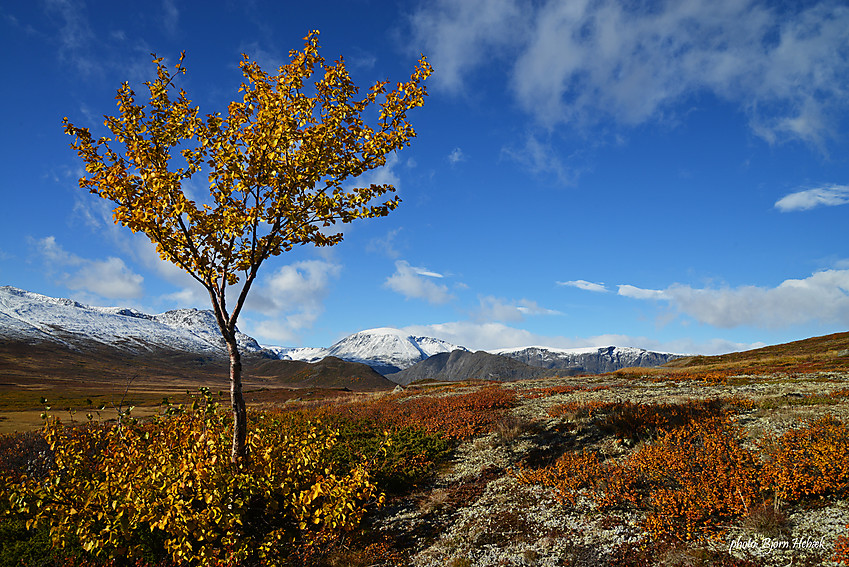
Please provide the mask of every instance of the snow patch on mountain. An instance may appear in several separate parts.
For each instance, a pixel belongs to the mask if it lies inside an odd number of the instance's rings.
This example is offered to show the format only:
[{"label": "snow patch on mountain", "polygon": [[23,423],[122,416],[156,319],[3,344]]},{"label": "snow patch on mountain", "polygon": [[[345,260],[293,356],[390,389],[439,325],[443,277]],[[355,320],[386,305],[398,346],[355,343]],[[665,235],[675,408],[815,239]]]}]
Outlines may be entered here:
[{"label": "snow patch on mountain", "polygon": [[676,354],[656,352],[634,347],[590,347],[567,349],[561,349],[539,346],[498,349],[487,352],[509,357],[533,366],[555,369],[571,369],[578,370],[588,373],[598,373],[609,372],[628,367],[652,367],[661,365],[681,356]]},{"label": "snow patch on mountain", "polygon": [[[51,297],[3,285],[0,289],[0,336],[19,340],[56,342],[75,349],[92,342],[136,352],[148,351],[156,347],[208,354],[225,354],[225,345],[212,312],[193,309],[180,309],[153,316],[128,308],[88,306],[69,299]],[[253,338],[238,332],[237,337],[242,352],[257,352],[263,350]]]},{"label": "snow patch on mountain", "polygon": [[327,348],[297,348],[265,347],[270,350],[277,350],[279,358],[315,362],[327,356],[334,356],[345,360],[367,364],[382,374],[403,370],[435,354],[467,349],[436,338],[416,336],[395,328],[384,327],[361,331],[346,337]]}]

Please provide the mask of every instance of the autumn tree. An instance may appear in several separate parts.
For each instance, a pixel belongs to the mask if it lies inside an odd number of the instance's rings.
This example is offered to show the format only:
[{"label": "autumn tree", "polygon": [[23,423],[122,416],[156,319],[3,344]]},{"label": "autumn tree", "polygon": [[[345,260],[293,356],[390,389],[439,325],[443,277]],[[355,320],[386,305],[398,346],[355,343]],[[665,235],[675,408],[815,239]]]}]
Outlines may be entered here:
[{"label": "autumn tree", "polygon": [[[319,54],[318,30],[306,36],[303,51],[290,51],[288,63],[270,76],[244,54],[240,66],[245,79],[240,88],[241,99],[230,103],[226,115],[215,113],[202,116],[174,79],[185,72],[182,54],[173,74],[160,58],[154,58],[158,78],[145,84],[150,92],[148,105],[136,103],[136,94],[125,82],[117,92],[118,115],[105,117],[104,124],[112,135],[95,139],[87,128],[76,127],[64,118],[64,130],[76,139],[71,145],[85,163],[87,175],[79,180],[80,187],[114,203],[114,221],[149,237],[161,257],[185,270],[206,289],[229,354],[231,399],[234,422],[231,459],[237,463],[246,456],[246,409],[241,387],[242,362],[236,339],[236,322],[263,262],[298,245],[333,246],[342,240],[343,234],[327,227],[361,218],[383,217],[400,204],[397,195],[379,203],[381,197],[395,190],[390,184],[356,186],[357,176],[385,164],[387,154],[409,145],[416,132],[407,120],[407,111],[423,105],[426,92],[423,83],[433,70],[422,55],[409,80],[389,90],[387,81],[378,81],[361,97],[341,58],[329,65]],[[199,203],[186,188],[188,181],[206,173],[210,192]]]}]

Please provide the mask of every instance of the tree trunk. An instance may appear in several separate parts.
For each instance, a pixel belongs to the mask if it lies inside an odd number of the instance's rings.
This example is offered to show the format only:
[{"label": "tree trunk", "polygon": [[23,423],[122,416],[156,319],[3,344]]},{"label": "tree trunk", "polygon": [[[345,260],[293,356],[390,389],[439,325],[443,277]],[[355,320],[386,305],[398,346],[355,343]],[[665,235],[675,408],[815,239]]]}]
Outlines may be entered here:
[{"label": "tree trunk", "polygon": [[230,336],[225,338],[230,359],[230,388],[233,417],[233,435],[231,457],[232,463],[238,463],[246,458],[247,454],[246,443],[247,422],[246,411],[246,405],[243,397],[241,375],[243,366],[234,333]]}]

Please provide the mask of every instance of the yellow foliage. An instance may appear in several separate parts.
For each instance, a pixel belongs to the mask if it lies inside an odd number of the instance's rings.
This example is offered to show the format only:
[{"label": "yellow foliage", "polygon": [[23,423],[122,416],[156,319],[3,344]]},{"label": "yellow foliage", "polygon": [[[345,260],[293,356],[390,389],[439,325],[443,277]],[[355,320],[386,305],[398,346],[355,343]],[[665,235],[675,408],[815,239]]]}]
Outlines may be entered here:
[{"label": "yellow foliage", "polygon": [[[236,283],[243,272],[248,279],[262,261],[300,244],[334,245],[343,237],[320,228],[361,218],[384,216],[399,205],[398,197],[377,204],[373,200],[395,189],[389,184],[350,188],[342,182],[386,164],[386,154],[407,147],[416,133],[407,120],[407,111],[423,105],[426,92],[423,83],[433,70],[422,55],[409,80],[388,91],[388,81],[377,82],[361,97],[341,58],[331,64],[319,55],[318,30],[308,34],[302,52],[291,51],[289,62],[270,75],[245,56],[240,65],[245,79],[241,86],[242,99],[230,103],[226,116],[214,112],[203,117],[184,91],[175,85],[175,77],[160,57],[155,59],[157,79],[145,83],[150,93],[148,105],[136,103],[136,93],[125,82],[117,92],[119,115],[104,118],[111,136],[95,140],[87,128],[76,127],[64,118],[64,131],[76,139],[72,146],[85,163],[87,177],[80,178],[80,187],[113,202],[115,222],[146,234],[156,245],[161,256],[185,270],[212,291]],[[208,181],[212,204],[199,205],[185,195],[182,184],[203,172]],[[379,106],[379,120],[372,126],[361,118],[373,105]],[[177,74],[184,74],[183,53],[175,69]]]},{"label": "yellow foliage", "polygon": [[253,428],[248,438],[249,458],[236,466],[227,458],[230,439],[228,417],[209,405],[149,423],[109,426],[93,423],[78,427],[64,427],[56,418],[50,418],[43,431],[55,455],[55,468],[46,479],[4,478],[1,511],[27,519],[28,527],[48,526],[55,546],[62,547],[76,540],[87,550],[102,558],[141,557],[146,534],[155,538],[177,564],[206,565],[227,561],[260,560],[264,566],[282,563],[293,549],[304,551],[358,525],[368,505],[382,502],[365,463],[357,463],[344,473],[332,474],[329,453],[337,441],[337,432],[319,424],[263,413],[252,414]]}]

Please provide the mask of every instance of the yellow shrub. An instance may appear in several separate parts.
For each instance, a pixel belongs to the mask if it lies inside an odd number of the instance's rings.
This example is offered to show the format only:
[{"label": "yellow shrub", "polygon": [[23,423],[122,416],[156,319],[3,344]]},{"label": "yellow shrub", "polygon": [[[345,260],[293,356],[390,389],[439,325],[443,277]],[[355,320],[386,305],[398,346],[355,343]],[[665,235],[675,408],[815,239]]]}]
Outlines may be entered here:
[{"label": "yellow shrub", "polygon": [[336,442],[336,432],[318,424],[259,413],[250,414],[249,457],[241,466],[230,463],[229,417],[211,404],[204,405],[152,423],[105,427],[94,423],[75,428],[65,427],[52,417],[43,432],[55,455],[55,468],[45,480],[6,479],[6,513],[27,519],[27,526],[48,526],[55,545],[62,547],[75,540],[99,558],[138,557],[155,545],[179,564],[203,564],[252,558],[266,565],[278,564],[297,546],[300,550],[321,544],[333,535],[359,524],[367,503],[381,500],[363,462],[355,465],[346,474],[332,474],[328,453]]}]

